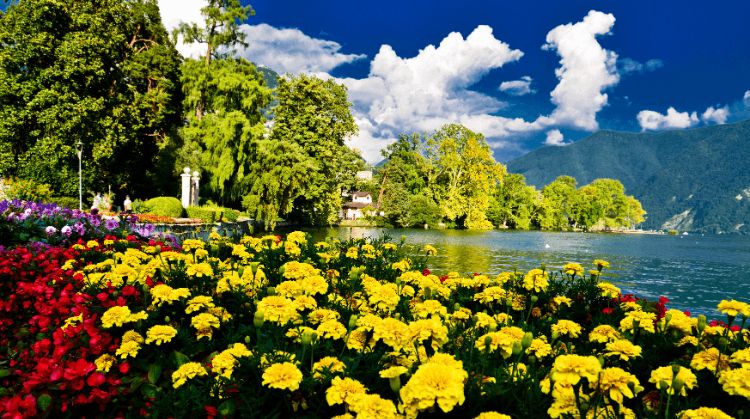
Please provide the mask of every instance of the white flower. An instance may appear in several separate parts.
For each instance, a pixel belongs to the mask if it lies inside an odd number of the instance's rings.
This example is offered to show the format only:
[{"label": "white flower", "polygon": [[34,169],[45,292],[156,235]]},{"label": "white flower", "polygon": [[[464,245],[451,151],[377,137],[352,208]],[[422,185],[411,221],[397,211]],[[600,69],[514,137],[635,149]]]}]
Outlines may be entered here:
[{"label": "white flower", "polygon": [[57,232],[57,229],[53,226],[48,226],[47,228],[46,226],[45,232],[49,235],[53,234]]},{"label": "white flower", "polygon": [[61,229],[61,233],[69,237],[72,232],[72,228],[70,226],[66,225]]}]

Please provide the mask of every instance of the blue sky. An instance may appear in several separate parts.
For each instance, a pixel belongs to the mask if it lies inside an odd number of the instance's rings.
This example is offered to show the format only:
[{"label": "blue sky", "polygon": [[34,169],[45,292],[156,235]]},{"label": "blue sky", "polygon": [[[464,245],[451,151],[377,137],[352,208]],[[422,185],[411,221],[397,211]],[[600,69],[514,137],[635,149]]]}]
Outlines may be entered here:
[{"label": "blue sky", "polygon": [[[380,160],[379,151],[403,133],[431,131],[447,123],[459,123],[484,134],[501,163],[545,145],[565,145],[579,140],[600,129],[655,132],[733,122],[750,117],[750,45],[746,21],[750,15],[750,2],[733,0],[701,1],[479,1],[449,2],[441,0],[421,1],[242,1],[257,12],[243,27],[251,46],[238,54],[282,73],[305,73],[334,78],[348,87],[352,110],[361,131],[351,142],[371,163]],[[199,20],[204,0],[158,0],[167,29],[182,21]],[[201,54],[199,46],[178,46],[184,55]]]}]

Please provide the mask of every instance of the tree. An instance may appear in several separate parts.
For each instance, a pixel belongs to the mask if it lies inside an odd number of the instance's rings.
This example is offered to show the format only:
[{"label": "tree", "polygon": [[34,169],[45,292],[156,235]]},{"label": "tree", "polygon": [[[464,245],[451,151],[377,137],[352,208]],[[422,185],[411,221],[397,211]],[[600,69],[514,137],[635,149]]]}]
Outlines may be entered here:
[{"label": "tree", "polygon": [[452,221],[466,216],[465,224],[467,228],[474,229],[492,228],[492,224],[487,220],[485,212],[489,206],[489,197],[497,184],[501,182],[506,174],[505,166],[495,162],[490,148],[486,143],[482,135],[474,133],[461,125],[451,124],[443,127],[427,139],[426,158],[437,175],[437,181],[444,177],[445,186],[444,199],[441,203],[442,215]]},{"label": "tree", "polygon": [[569,176],[560,176],[553,182],[543,188],[543,196],[547,199],[549,204],[547,217],[549,217],[551,222],[551,228],[563,228],[575,223],[578,211],[580,208],[580,197],[576,192],[577,181],[573,178]]},{"label": "tree", "polygon": [[179,119],[179,81],[177,77],[179,55],[167,37],[155,1],[26,0],[10,6],[0,21],[0,174],[7,176],[18,176],[52,184],[57,193],[71,195],[78,191],[78,173],[74,145],[78,140],[84,144],[84,178],[87,185],[101,188],[107,185],[143,194],[148,186],[158,144]]},{"label": "tree", "polygon": [[532,217],[535,213],[535,204],[537,199],[538,191],[532,186],[527,186],[523,175],[519,174],[509,174],[496,189],[490,200],[490,205],[487,211],[488,219],[493,223],[507,227],[521,229],[529,229]]},{"label": "tree", "polygon": [[315,164],[296,143],[282,140],[267,139],[255,143],[256,149],[253,154],[255,159],[250,169],[251,176],[245,179],[251,183],[249,190],[243,201],[243,206],[249,210],[255,209],[256,217],[264,219],[268,227],[273,231],[278,216],[289,213],[292,209],[293,201],[310,186],[311,180],[308,173],[316,170]]},{"label": "tree", "polygon": [[[208,184],[216,198],[236,202],[243,200],[249,192],[251,171],[250,166],[254,160],[253,150],[261,150],[255,143],[262,140],[266,131],[261,110],[271,102],[271,91],[265,87],[262,76],[251,63],[243,58],[227,57],[228,51],[237,44],[244,45],[244,34],[238,28],[237,21],[246,19],[249,14],[254,14],[249,6],[241,7],[239,0],[210,0],[208,5],[200,10],[206,28],[200,28],[196,23],[182,24],[174,33],[175,37],[183,34],[185,43],[202,43],[207,45],[206,54],[198,60],[186,59],[183,68],[182,80],[184,87],[186,109],[195,109],[195,116],[190,118],[190,125],[184,130],[188,141],[195,141],[203,148],[202,163],[204,171],[208,173]],[[260,206],[268,209],[275,208],[273,202],[264,202]]]},{"label": "tree", "polygon": [[186,89],[189,97],[188,104],[195,108],[196,119],[201,120],[206,110],[211,109],[208,103],[213,95],[212,83],[213,79],[211,63],[212,59],[223,60],[237,52],[233,49],[237,44],[247,48],[246,34],[239,30],[239,23],[256,14],[250,5],[242,7],[240,0],[208,0],[208,5],[201,9],[201,14],[204,19],[204,27],[200,27],[196,22],[182,23],[173,33],[175,41],[182,34],[184,43],[189,44],[197,43],[206,45],[206,53],[201,57],[202,65],[196,65],[196,60],[190,60],[189,78],[190,83],[186,83]]},{"label": "tree", "polygon": [[642,208],[641,203],[632,196],[627,196],[628,202],[627,212],[624,216],[624,221],[630,228],[634,229],[636,225],[641,223],[645,221],[647,212]]},{"label": "tree", "polygon": [[351,105],[347,99],[347,88],[331,79],[325,81],[313,76],[287,74],[285,78],[278,78],[279,84],[276,92],[279,104],[275,111],[275,122],[273,130],[273,139],[296,142],[309,157],[316,161],[316,170],[309,172],[311,183],[302,196],[296,200],[294,206],[303,210],[317,223],[330,225],[337,221],[341,203],[341,193],[344,170],[345,140],[359,131],[349,109]]}]

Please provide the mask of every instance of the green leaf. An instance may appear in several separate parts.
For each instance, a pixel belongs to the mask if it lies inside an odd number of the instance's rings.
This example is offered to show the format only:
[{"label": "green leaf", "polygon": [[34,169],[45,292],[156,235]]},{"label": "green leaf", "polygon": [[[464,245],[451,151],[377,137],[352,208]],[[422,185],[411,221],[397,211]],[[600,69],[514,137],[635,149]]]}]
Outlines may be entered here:
[{"label": "green leaf", "polygon": [[163,369],[163,365],[162,365],[161,361],[156,361],[150,368],[148,374],[148,381],[152,384],[156,384],[156,383],[160,376]]},{"label": "green leaf", "polygon": [[177,351],[176,350],[173,354],[175,364],[177,368],[181,367],[181,366],[190,362],[190,359],[185,355]]},{"label": "green leaf", "polygon": [[51,405],[52,401],[52,397],[47,394],[43,394],[37,398],[37,406],[39,410],[43,412],[47,410],[47,408]]},{"label": "green leaf", "polygon": [[141,391],[143,395],[149,398],[156,398],[158,390],[159,389],[155,386],[150,384],[145,384],[141,387]]},{"label": "green leaf", "polygon": [[137,377],[132,380],[130,388],[131,392],[135,391],[138,387],[146,381],[146,377]]},{"label": "green leaf", "polygon": [[221,404],[217,409],[219,414],[221,418],[225,418],[230,416],[235,413],[237,407],[237,403],[236,399],[230,399]]},{"label": "green leaf", "polygon": [[3,378],[9,375],[10,375],[10,370],[6,369],[2,369],[1,371],[0,369],[0,378]]}]

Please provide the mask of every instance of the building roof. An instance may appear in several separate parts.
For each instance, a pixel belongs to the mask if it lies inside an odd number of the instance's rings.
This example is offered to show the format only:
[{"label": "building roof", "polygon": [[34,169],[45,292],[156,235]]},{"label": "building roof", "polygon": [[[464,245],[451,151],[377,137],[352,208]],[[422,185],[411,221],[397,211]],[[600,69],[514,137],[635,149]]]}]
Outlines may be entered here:
[{"label": "building roof", "polygon": [[359,209],[364,208],[369,206],[377,209],[378,205],[374,203],[352,202],[342,203],[342,208],[348,208]]},{"label": "building roof", "polygon": [[369,192],[365,191],[356,191],[358,192],[354,192],[353,195],[355,197],[362,197],[371,196],[373,195]]}]

